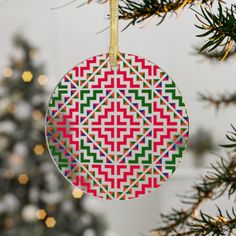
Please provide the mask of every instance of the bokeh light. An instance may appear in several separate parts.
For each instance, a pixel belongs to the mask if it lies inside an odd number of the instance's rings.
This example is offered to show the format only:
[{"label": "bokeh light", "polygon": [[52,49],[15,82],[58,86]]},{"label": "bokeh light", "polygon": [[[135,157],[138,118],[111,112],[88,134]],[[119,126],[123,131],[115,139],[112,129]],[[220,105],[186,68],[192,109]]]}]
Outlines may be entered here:
[{"label": "bokeh light", "polygon": [[82,198],[83,194],[83,193],[80,189],[76,188],[74,188],[72,192],[73,197],[77,199]]},{"label": "bokeh light", "polygon": [[34,153],[39,156],[43,154],[45,150],[43,145],[39,144],[38,144],[36,145],[35,145],[34,149]]},{"label": "bokeh light", "polygon": [[47,84],[48,82],[48,77],[45,75],[40,75],[38,78],[38,83],[42,86]]},{"label": "bokeh light", "polygon": [[38,110],[34,110],[32,113],[32,118],[36,121],[37,121],[41,120],[43,116],[42,112]]},{"label": "bokeh light", "polygon": [[22,74],[22,78],[24,82],[31,82],[32,78],[33,80],[33,76],[32,72],[28,71],[24,71]]},{"label": "bokeh light", "polygon": [[3,70],[3,76],[9,78],[12,76],[13,72],[11,68],[9,67],[5,67]]},{"label": "bokeh light", "polygon": [[46,218],[45,223],[48,228],[52,228],[55,227],[56,223],[56,221],[54,217],[47,217],[47,220]]},{"label": "bokeh light", "polygon": [[39,209],[36,214],[37,219],[40,220],[44,220],[45,219],[47,214],[45,210],[43,209]]},{"label": "bokeh light", "polygon": [[18,176],[18,182],[21,184],[27,184],[29,180],[29,178],[26,174],[22,174]]}]

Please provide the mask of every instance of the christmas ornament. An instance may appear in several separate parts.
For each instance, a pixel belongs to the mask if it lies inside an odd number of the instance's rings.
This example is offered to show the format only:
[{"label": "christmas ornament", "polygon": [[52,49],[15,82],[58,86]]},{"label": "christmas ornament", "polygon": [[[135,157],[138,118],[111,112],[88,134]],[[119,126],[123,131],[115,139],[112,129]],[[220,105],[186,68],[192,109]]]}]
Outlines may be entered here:
[{"label": "christmas ornament", "polygon": [[87,193],[100,198],[125,200],[139,197],[148,193],[157,188],[170,177],[175,170],[182,157],[188,137],[188,117],[183,99],[171,78],[157,65],[141,57],[126,53],[119,53],[118,48],[118,0],[111,0],[110,14],[111,30],[110,49],[108,54],[102,54],[88,59],[77,65],[63,77],[55,89],[50,100],[46,120],[47,124],[46,129],[48,146],[53,160],[63,175],[75,186]]}]

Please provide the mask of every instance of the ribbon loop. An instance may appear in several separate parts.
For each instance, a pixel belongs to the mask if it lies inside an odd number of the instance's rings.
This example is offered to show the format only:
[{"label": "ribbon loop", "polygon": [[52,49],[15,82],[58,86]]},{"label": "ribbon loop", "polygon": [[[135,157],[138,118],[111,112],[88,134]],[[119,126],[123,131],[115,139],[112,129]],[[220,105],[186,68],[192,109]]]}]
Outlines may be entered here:
[{"label": "ribbon loop", "polygon": [[111,68],[116,67],[117,67],[117,58],[119,50],[118,43],[118,0],[110,0],[110,41],[109,56],[110,64]]}]

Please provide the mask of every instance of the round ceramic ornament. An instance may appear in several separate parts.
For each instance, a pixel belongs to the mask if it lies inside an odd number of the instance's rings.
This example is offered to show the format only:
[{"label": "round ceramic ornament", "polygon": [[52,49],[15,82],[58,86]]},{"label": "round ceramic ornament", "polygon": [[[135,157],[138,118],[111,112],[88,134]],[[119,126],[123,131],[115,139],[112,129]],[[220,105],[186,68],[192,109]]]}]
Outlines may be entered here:
[{"label": "round ceramic ornament", "polygon": [[141,57],[125,53],[117,53],[113,58],[117,64],[116,68],[111,67],[111,52],[93,57],[80,63],[64,76],[55,89],[51,97],[46,117],[46,133],[48,146],[54,162],[66,179],[76,187],[89,194],[97,197],[109,200],[115,199],[120,200],[132,199],[149,193],[166,181],[175,170],[182,158],[188,137],[188,117],[183,99],[171,78],[157,65]]}]

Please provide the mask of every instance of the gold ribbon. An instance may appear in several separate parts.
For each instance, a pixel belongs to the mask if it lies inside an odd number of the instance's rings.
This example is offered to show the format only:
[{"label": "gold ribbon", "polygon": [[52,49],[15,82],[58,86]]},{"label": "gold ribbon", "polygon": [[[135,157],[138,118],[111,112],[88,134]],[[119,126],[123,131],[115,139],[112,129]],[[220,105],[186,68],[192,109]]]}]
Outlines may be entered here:
[{"label": "gold ribbon", "polygon": [[110,41],[109,56],[110,64],[111,68],[117,67],[117,58],[119,50],[118,45],[118,0],[110,0]]}]

